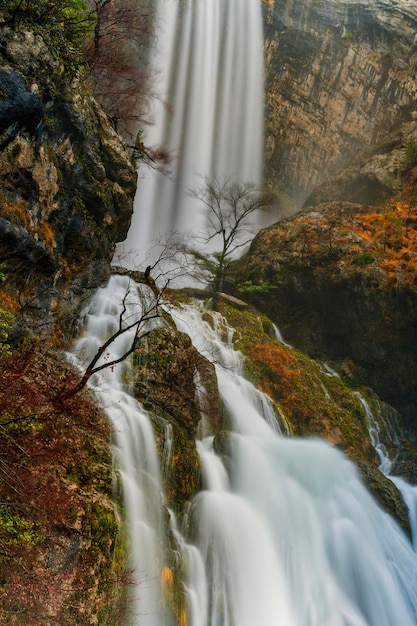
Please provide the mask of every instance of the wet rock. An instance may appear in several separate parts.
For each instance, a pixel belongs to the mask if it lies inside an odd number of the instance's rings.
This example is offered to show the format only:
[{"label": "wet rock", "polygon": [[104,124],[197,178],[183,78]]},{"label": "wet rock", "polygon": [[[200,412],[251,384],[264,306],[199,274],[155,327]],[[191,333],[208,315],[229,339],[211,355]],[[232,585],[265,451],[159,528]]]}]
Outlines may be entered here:
[{"label": "wet rock", "polygon": [[[166,327],[155,330],[140,344],[134,354],[134,392],[136,397],[150,413],[157,435],[157,441],[160,457],[164,467],[165,489],[168,505],[181,514],[184,506],[198,490],[200,486],[200,462],[195,443],[197,429],[202,418],[205,422],[205,427],[215,432],[222,420],[222,411],[218,395],[217,382],[213,365],[197,352],[188,336],[171,328]],[[197,378],[207,392],[204,398],[198,396],[196,384]]]},{"label": "wet rock", "polygon": [[355,463],[358,468],[366,486],[382,508],[393,517],[408,536],[411,537],[411,531],[408,516],[408,510],[397,487],[379,470],[375,466],[360,459],[355,459]]}]

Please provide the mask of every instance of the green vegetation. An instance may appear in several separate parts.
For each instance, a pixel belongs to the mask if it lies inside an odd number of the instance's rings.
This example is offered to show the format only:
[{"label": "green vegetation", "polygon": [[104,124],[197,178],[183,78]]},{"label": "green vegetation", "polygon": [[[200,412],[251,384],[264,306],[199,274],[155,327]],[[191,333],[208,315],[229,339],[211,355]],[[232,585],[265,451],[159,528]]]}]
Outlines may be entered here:
[{"label": "green vegetation", "polygon": [[82,0],[0,0],[0,11],[3,19],[3,23],[15,29],[22,27],[31,29],[43,37],[52,53],[58,58],[72,64],[78,64],[83,61],[82,47],[87,37],[91,36],[94,23],[94,15]]},{"label": "green vegetation", "polygon": [[[17,514],[12,512],[11,507],[0,503],[0,537],[3,546],[17,546],[21,544],[27,544],[33,546],[40,542],[42,539],[40,535],[35,531],[33,522],[28,520]],[[4,553],[0,555],[0,560],[1,560],[7,557]]]},{"label": "green vegetation", "polygon": [[353,263],[358,266],[363,267],[370,264],[374,261],[374,255],[369,251],[365,251],[357,256],[354,260]]},{"label": "green vegetation", "polygon": [[417,163],[417,141],[411,141],[405,146],[405,151],[406,163],[408,167],[414,167]]},{"label": "green vegetation", "polygon": [[248,293],[267,293],[274,289],[274,285],[265,282],[258,284],[252,283],[254,282],[250,280],[246,280],[238,285],[238,291],[243,294]]}]

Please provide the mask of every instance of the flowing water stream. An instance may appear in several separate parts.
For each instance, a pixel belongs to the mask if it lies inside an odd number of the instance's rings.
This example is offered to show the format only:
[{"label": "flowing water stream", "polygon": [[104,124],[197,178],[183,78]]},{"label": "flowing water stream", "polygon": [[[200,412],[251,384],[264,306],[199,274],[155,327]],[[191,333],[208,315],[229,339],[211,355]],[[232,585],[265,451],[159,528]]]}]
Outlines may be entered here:
[{"label": "flowing water stream", "polygon": [[149,252],[150,243],[165,239],[172,233],[180,233],[183,238],[194,237],[204,229],[204,215],[201,203],[190,195],[190,190],[203,187],[205,178],[215,177],[222,181],[230,180],[237,183],[260,184],[263,155],[263,44],[261,6],[259,0],[160,0],[157,4],[157,47],[154,61],[155,89],[159,96],[154,108],[152,118],[154,123],[143,129],[143,140],[147,146],[162,147],[170,154],[169,173],[142,164],[139,171],[140,181],[136,198],[133,221],[126,241],[119,245],[118,252],[126,266],[141,263]]},{"label": "flowing water stream", "polygon": [[[320,440],[293,440],[286,435],[285,421],[275,417],[271,402],[242,377],[242,358],[231,345],[232,331],[216,313],[208,324],[207,313],[198,304],[171,310],[177,328],[188,334],[199,351],[215,362],[220,394],[230,419],[229,464],[215,453],[213,439],[203,428],[197,445],[203,469],[203,488],[192,503],[183,528],[178,528],[173,512],[166,521],[161,473],[169,471],[172,431],[167,424],[162,468],[158,459],[153,431],[146,411],[134,400],[128,360],[104,371],[91,382],[113,425],[115,470],[123,492],[130,543],[130,565],[134,582],[129,614],[133,626],[369,626],[417,626],[417,555],[395,522],[379,508],[364,487],[353,465],[338,451]],[[155,125],[146,130],[147,145],[165,145],[174,154],[169,178],[151,168],[140,183],[135,214],[127,242],[119,249],[119,255],[133,248],[133,258],[143,258],[151,240],[170,231],[197,232],[203,225],[203,216],[186,192],[202,176],[221,175],[239,181],[259,182],[262,147],[262,48],[261,3],[257,0],[159,0],[157,76],[160,101],[155,113]],[[113,276],[105,288],[98,290],[85,316],[85,334],[74,347],[72,359],[81,366],[89,361],[103,341],[117,329],[123,307],[125,320],[134,321],[153,296],[124,276]],[[188,608],[176,622],[164,606],[161,588],[167,522],[177,540],[187,575],[184,585]],[[121,335],[103,358],[110,360],[122,355],[131,342],[134,329]]]},{"label": "flowing water stream", "polygon": [[[242,357],[226,341],[223,323],[215,313],[214,324],[207,323],[208,312],[195,305],[171,311],[178,329],[188,334],[199,351],[215,361],[220,393],[231,420],[230,440],[231,462],[228,472],[214,450],[212,436],[203,437],[198,443],[203,469],[204,488],[193,501],[185,536],[193,536],[193,545],[187,545],[172,519],[172,529],[177,534],[188,573],[185,589],[188,597],[187,626],[410,626],[417,624],[417,555],[395,522],[378,507],[361,482],[352,463],[337,450],[319,440],[293,440],[281,433],[285,430],[272,415],[270,401],[242,377]],[[131,545],[131,566],[137,578],[131,609],[134,625],[159,626],[174,624],[162,609],[160,589],[164,539],[160,502],[163,497],[155,445],[149,418],[129,393],[129,364],[124,362],[96,379],[96,391],[113,424],[116,468],[123,487]],[[86,334],[75,347],[78,358],[88,360],[109,332],[115,329],[126,290],[132,287],[128,315],[137,315],[144,299],[125,277],[114,276],[107,288],[97,292],[86,317]],[[127,333],[112,348],[108,358],[121,354],[132,339]]]}]

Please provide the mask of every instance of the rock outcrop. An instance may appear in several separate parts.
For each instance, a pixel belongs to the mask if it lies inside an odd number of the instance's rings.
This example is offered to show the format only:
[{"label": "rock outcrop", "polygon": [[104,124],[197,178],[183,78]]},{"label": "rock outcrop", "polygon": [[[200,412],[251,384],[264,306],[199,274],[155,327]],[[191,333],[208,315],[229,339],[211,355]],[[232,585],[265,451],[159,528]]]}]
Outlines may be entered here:
[{"label": "rock outcrop", "polygon": [[417,292],[415,286],[414,254],[409,248],[414,225],[407,228],[401,221],[401,217],[380,208],[347,203],[335,202],[310,208],[259,233],[252,244],[247,258],[239,267],[239,281],[250,281],[262,288],[245,295],[278,325],[285,339],[311,356],[339,364],[339,368],[353,384],[370,386],[386,401],[396,407],[411,424],[416,421],[417,377],[417,346],[416,323]]},{"label": "rock outcrop", "polygon": [[[121,588],[127,583],[125,542],[120,526],[120,512],[111,492],[113,476],[109,421],[86,391],[63,401],[64,392],[78,381],[78,375],[63,358],[62,351],[77,326],[81,307],[110,272],[110,262],[116,242],[124,238],[129,227],[136,184],[136,172],[124,144],[112,128],[106,116],[72,68],[62,65],[51,53],[40,36],[28,31],[0,27],[0,296],[1,355],[0,364],[0,433],[2,452],[2,480],[0,484],[0,539],[3,545],[0,560],[0,622],[12,625],[57,623],[64,624],[115,624],[124,621]],[[14,316],[13,328],[6,338],[11,312]]]},{"label": "rock outcrop", "polygon": [[95,289],[106,274],[116,241],[123,240],[129,227],[136,184],[136,172],[124,145],[111,126],[106,116],[80,80],[74,75],[69,77],[61,64],[53,58],[40,36],[27,31],[14,33],[8,27],[0,30],[0,83],[0,263],[4,263],[9,285],[14,285],[13,295],[24,310],[25,319],[36,317],[38,323],[47,326],[55,309],[58,296],[68,318],[80,307],[80,299],[91,288]]},{"label": "rock outcrop", "polygon": [[[213,433],[219,430],[222,420],[222,408],[218,397],[217,382],[213,364],[204,358],[192,345],[188,336],[168,327],[155,329],[139,346],[134,353],[134,395],[149,412],[155,428],[162,466],[166,500],[168,506],[181,515],[185,504],[190,501],[200,488],[200,462],[196,447],[196,433],[204,409],[205,418],[210,424]],[[202,407],[202,398],[198,396],[196,377],[208,391]]]},{"label": "rock outcrop", "polygon": [[377,143],[356,156],[347,167],[342,168],[318,184],[307,198],[305,202],[305,207],[335,201],[342,201],[383,206],[386,201],[389,205],[389,199],[400,192],[406,187],[409,191],[407,201],[412,201],[417,180],[417,121],[413,121],[402,124],[398,129],[391,132]]},{"label": "rock outcrop", "polygon": [[337,168],[348,164],[357,151],[378,141],[401,122],[411,120],[416,111],[417,77],[415,69],[417,57],[417,17],[414,0],[377,0],[371,3],[367,0],[265,0],[266,107],[267,111],[266,145],[267,179],[278,192],[281,210],[290,213],[298,209],[317,183]]}]

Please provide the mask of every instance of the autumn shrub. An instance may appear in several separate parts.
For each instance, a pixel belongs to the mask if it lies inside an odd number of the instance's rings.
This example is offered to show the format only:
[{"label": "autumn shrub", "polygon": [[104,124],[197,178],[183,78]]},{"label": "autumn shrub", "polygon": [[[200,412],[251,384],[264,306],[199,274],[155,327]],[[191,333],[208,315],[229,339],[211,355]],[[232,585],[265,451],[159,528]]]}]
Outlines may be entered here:
[{"label": "autumn shrub", "polygon": [[43,241],[47,249],[51,251],[56,247],[56,242],[54,234],[51,228],[47,222],[43,222],[38,225],[36,232],[40,240]]},{"label": "autumn shrub", "polygon": [[16,202],[12,202],[9,200],[4,200],[0,202],[0,215],[15,225],[21,226],[27,229],[30,225],[30,216],[26,209],[26,204],[24,201]]},{"label": "autumn shrub", "polygon": [[[0,291],[0,360],[11,355],[10,347],[8,343],[8,336],[14,317],[12,310],[16,308],[15,303],[11,297]],[[0,265],[0,283],[4,282],[5,278],[4,269],[4,265]]]},{"label": "autumn shrub", "polygon": [[297,357],[292,353],[290,349],[278,342],[256,344],[251,351],[250,357],[258,366],[262,370],[264,391],[276,399],[282,399],[286,402],[294,393],[294,385],[300,378],[300,372],[298,368]]},{"label": "autumn shrub", "polygon": [[[49,622],[75,626],[81,623],[95,623],[88,616],[113,593],[106,587],[112,579],[118,524],[114,508],[107,498],[112,486],[111,455],[108,443],[110,436],[107,420],[86,393],[82,393],[63,404],[56,393],[66,384],[74,384],[79,377],[50,347],[38,342],[26,342],[14,351],[13,355],[0,361],[0,444],[2,452],[0,466],[0,542],[2,546],[0,564],[0,616],[8,616],[8,624],[43,626]],[[102,620],[101,624],[116,623]]]}]

